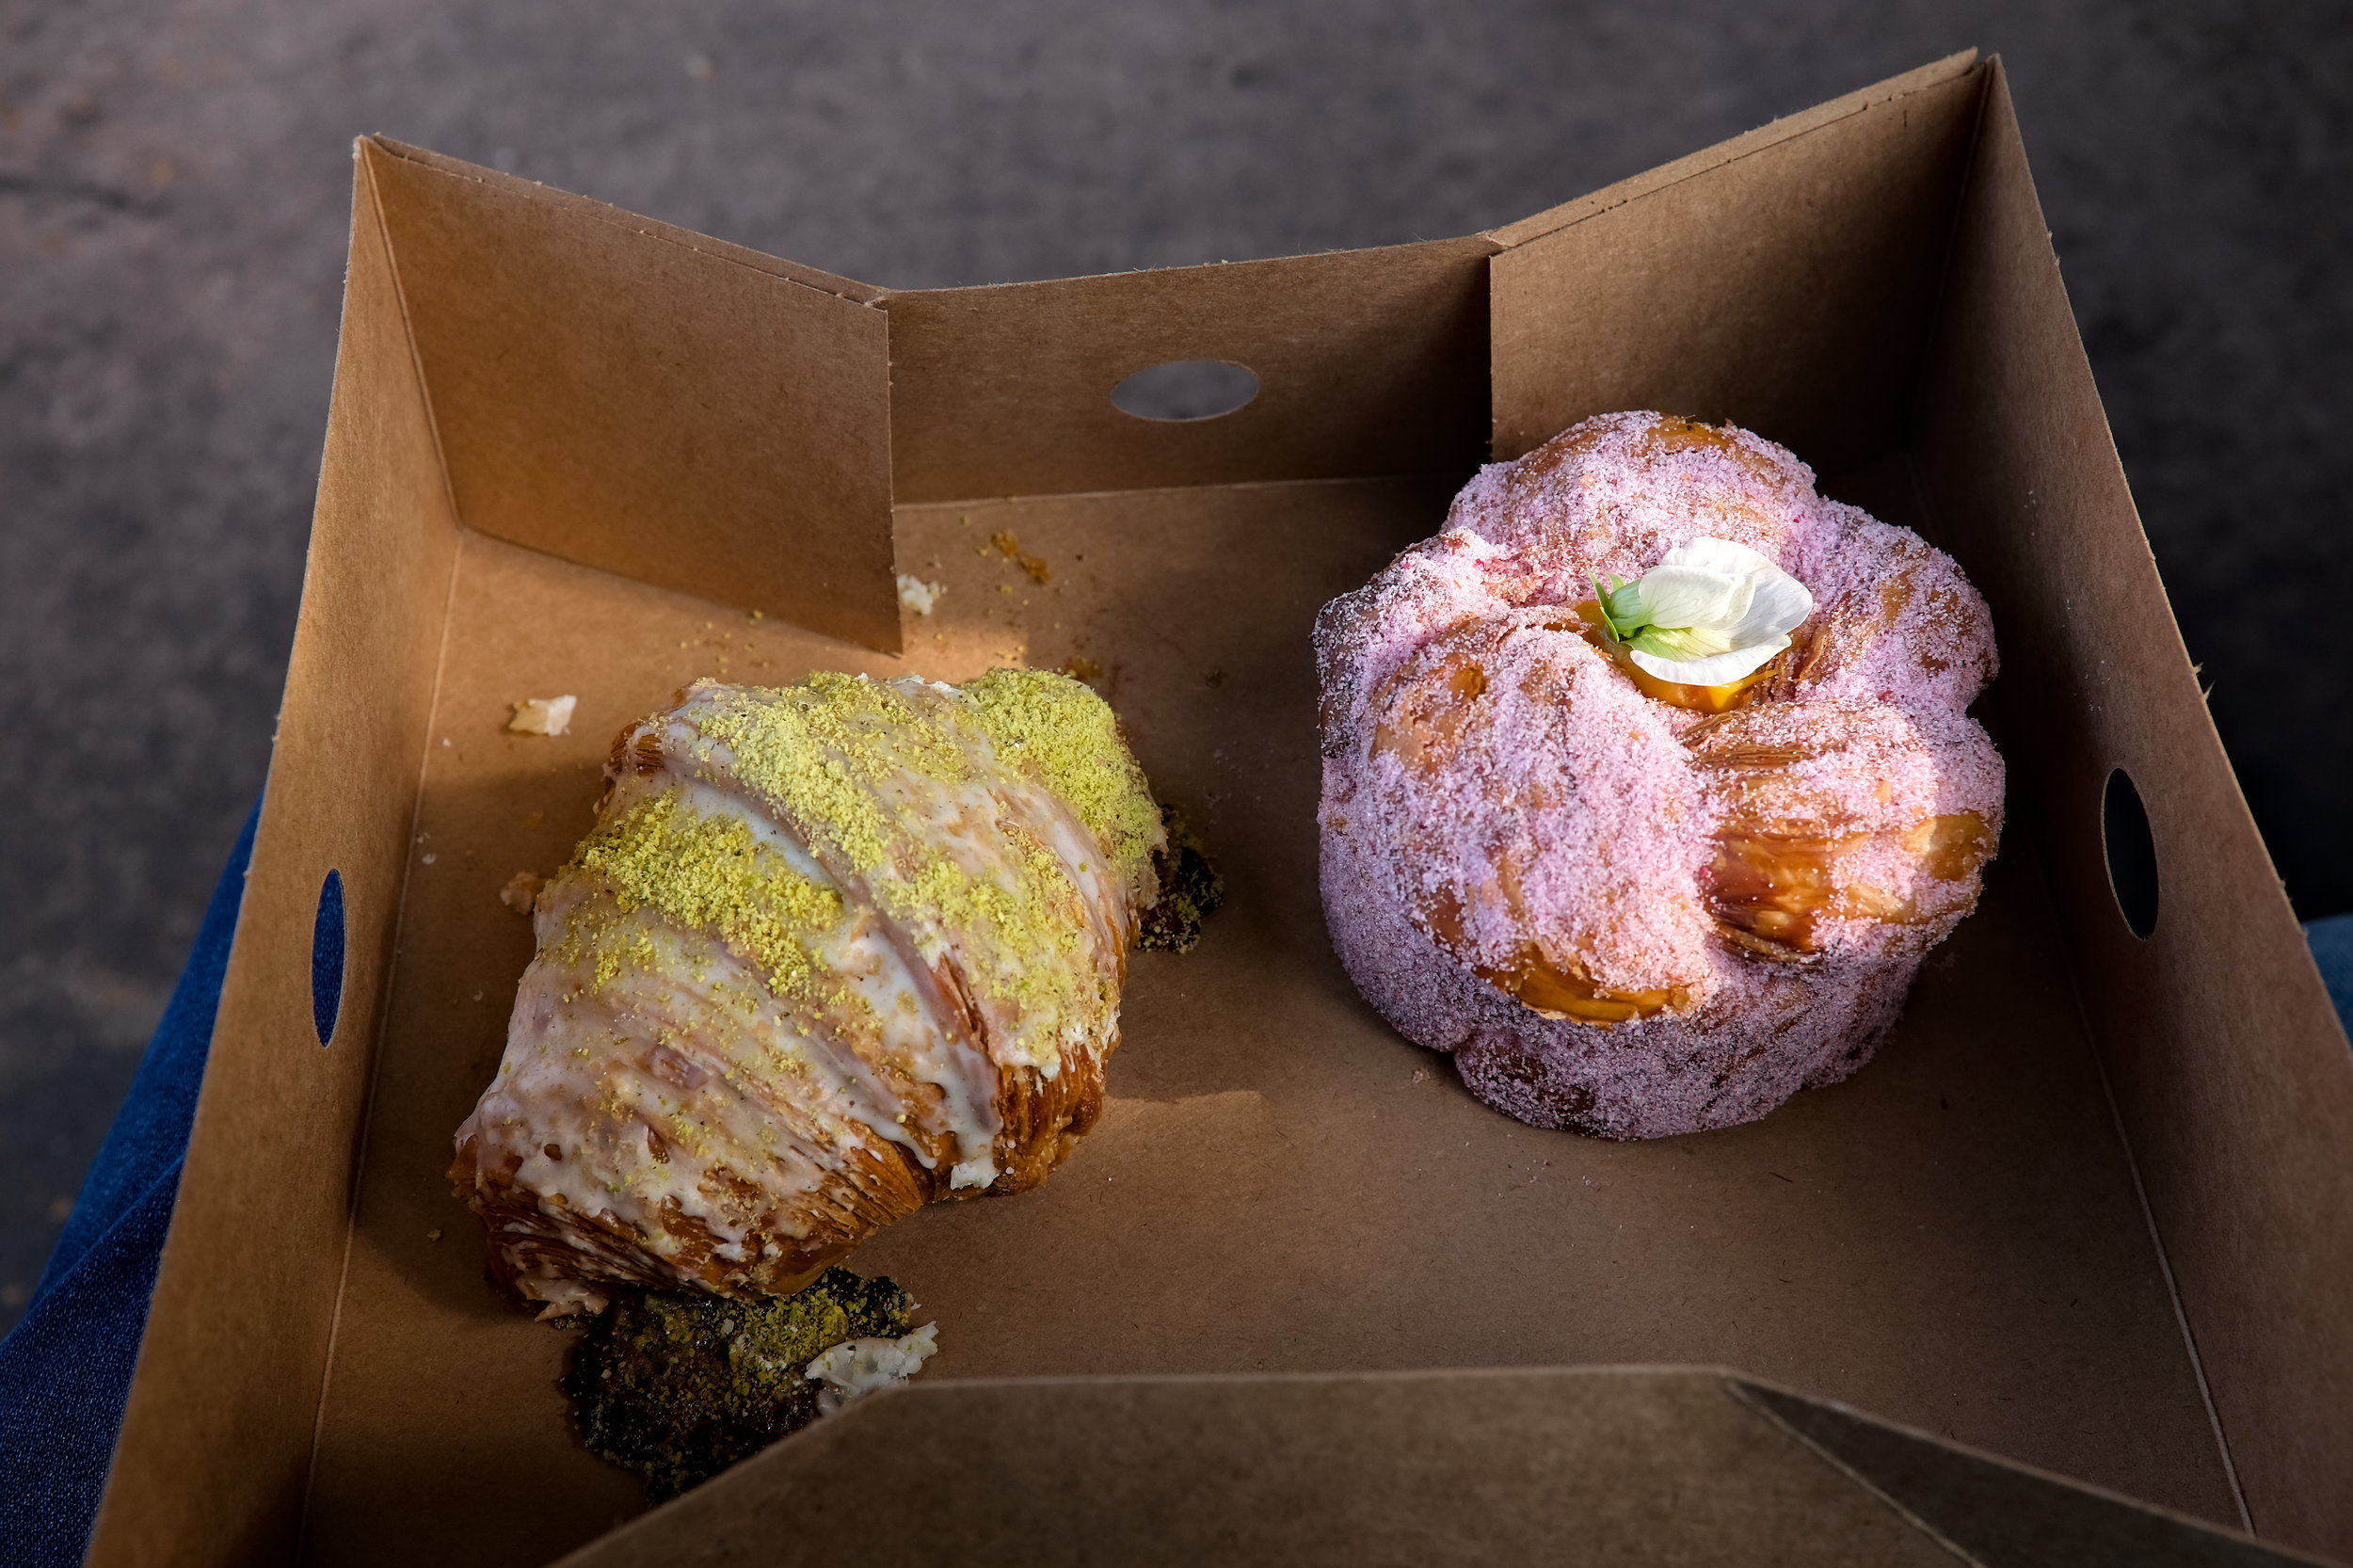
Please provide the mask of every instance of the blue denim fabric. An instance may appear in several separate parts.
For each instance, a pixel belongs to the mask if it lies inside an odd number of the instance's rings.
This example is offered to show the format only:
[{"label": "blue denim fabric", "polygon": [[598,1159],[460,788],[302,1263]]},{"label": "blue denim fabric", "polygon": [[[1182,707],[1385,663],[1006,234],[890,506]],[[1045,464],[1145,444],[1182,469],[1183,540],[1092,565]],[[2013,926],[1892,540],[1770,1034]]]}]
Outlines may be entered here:
[{"label": "blue denim fabric", "polygon": [[248,820],[213,897],[196,943],[120,1113],[98,1155],[23,1319],[0,1345],[0,1563],[9,1568],[69,1568],[82,1560],[126,1399],[201,1081],[252,845],[257,811]]},{"label": "blue denim fabric", "polygon": [[2349,1035],[2353,1035],[2353,913],[2311,922],[2305,928],[2312,951],[2336,1010]]},{"label": "blue denim fabric", "polygon": [[[254,823],[249,819],[212,900],[197,943],[123,1107],[97,1159],[24,1317],[0,1346],[0,1564],[8,1568],[73,1568],[84,1551],[124,1405],[200,1083],[251,847]],[[2306,931],[2334,1002],[2353,1033],[2353,915],[2314,922]]]}]

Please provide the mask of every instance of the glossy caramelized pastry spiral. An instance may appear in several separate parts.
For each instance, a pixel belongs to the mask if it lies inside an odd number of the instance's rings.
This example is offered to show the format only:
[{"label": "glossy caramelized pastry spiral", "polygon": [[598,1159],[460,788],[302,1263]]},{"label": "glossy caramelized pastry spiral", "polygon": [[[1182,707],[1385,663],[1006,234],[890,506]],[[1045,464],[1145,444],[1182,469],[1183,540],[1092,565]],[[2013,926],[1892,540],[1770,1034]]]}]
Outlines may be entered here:
[{"label": "glossy caramelized pastry spiral", "polygon": [[[1465,1082],[1490,1104],[1534,1124],[1622,1138],[1669,1135],[1748,1121],[1864,1064],[1895,1016],[1922,956],[1971,909],[2001,828],[2003,768],[1989,740],[1964,711],[1996,670],[1988,612],[1954,563],[1913,534],[1817,495],[1807,466],[1750,432],[1640,411],[1589,419],[1517,462],[1485,468],[1458,497],[1443,531],[1323,611],[1316,633],[1323,707],[1322,888],[1334,944],[1359,989],[1404,1035],[1454,1057]],[[1598,581],[1636,579],[1697,538],[1757,551],[1810,590],[1814,608],[1776,657],[1727,686],[1680,686],[1639,666],[1600,614]]]},{"label": "glossy caramelized pastry spiral", "polygon": [[559,1313],[601,1309],[608,1280],[747,1297],[790,1292],[878,1228],[935,1198],[1020,1191],[1044,1179],[1099,1115],[1128,947],[1156,890],[1152,856],[1164,841],[1160,813],[1107,706],[1085,686],[1055,673],[1000,670],[961,686],[821,674],[784,689],[697,683],[674,709],[630,728],[615,743],[598,826],[536,901],[537,953],[521,981],[498,1076],[457,1133],[453,1180],[490,1230],[493,1271],[515,1294]]}]

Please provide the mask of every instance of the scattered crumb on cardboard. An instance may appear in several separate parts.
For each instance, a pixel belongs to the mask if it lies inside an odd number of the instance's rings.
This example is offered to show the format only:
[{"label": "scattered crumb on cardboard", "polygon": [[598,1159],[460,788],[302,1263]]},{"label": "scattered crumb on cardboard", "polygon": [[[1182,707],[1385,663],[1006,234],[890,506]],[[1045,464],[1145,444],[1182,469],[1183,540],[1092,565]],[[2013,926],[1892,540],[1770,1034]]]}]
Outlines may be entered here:
[{"label": "scattered crumb on cardboard", "polygon": [[938,599],[947,591],[944,584],[925,581],[906,573],[899,573],[896,577],[899,601],[904,610],[917,616],[928,616],[932,614]]},{"label": "scattered crumb on cardboard", "polygon": [[560,736],[567,733],[577,703],[576,696],[566,695],[551,697],[519,699],[512,704],[513,713],[507,725],[508,731],[520,734],[549,736]]},{"label": "scattered crumb on cardboard", "polygon": [[888,1277],[865,1278],[835,1266],[796,1295],[744,1303],[698,1292],[616,1291],[612,1308],[590,1321],[558,1386],[569,1397],[578,1431],[589,1450],[645,1478],[650,1501],[664,1502],[815,1420],[825,1408],[825,1383],[810,1364],[846,1342],[899,1339],[911,1334],[912,1297]]},{"label": "scattered crumb on cardboard", "polygon": [[1105,674],[1104,666],[1098,662],[1083,655],[1073,654],[1064,663],[1063,671],[1078,680],[1091,685],[1102,680]]},{"label": "scattered crumb on cardboard", "polygon": [[1203,841],[1183,814],[1171,805],[1161,806],[1167,845],[1152,857],[1160,889],[1159,901],[1143,914],[1135,945],[1140,949],[1186,953],[1199,942],[1203,922],[1223,904],[1224,880],[1209,858]]},{"label": "scattered crumb on cardboard", "polygon": [[1007,530],[990,534],[987,543],[989,547],[1018,566],[1038,584],[1046,584],[1050,579],[1050,568],[1045,560],[1023,551],[1013,534]]},{"label": "scattered crumb on cardboard", "polygon": [[526,871],[517,872],[502,889],[499,895],[502,903],[518,914],[528,915],[532,913],[537,897],[544,885],[544,878]]}]

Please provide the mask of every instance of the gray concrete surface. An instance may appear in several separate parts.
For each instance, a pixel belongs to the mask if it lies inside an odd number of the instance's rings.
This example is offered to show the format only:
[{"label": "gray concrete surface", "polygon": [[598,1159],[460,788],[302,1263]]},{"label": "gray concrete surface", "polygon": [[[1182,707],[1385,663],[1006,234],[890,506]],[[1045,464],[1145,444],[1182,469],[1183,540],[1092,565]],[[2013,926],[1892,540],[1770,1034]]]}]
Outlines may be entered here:
[{"label": "gray concrete surface", "polygon": [[2330,662],[2353,588],[2353,444],[2345,438],[2352,361],[2353,13],[2337,4],[1871,0],[1545,3],[1542,0],[1177,0],[1162,5],[991,0],[687,0],[663,7],[546,0],[7,0],[0,4],[0,695],[12,782],[0,843],[0,1327],[14,1319],[168,990],[219,862],[262,779],[293,615],[331,363],[354,134],[378,130],[858,278],[901,286],[998,280],[1357,246],[1462,232],[1509,219],[1966,44],[2004,52],[2074,301],[2157,553],[2280,870],[2307,917],[2353,907],[2353,841],[2336,814],[2353,775],[2353,729]]}]

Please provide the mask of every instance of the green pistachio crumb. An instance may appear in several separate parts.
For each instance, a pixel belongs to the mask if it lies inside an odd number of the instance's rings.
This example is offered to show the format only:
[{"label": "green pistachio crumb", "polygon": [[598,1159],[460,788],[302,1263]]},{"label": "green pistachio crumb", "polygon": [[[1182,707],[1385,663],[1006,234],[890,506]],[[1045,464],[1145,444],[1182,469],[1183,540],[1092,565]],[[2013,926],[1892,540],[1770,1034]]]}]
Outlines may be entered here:
[{"label": "green pistachio crumb", "polygon": [[748,1302],[693,1292],[616,1292],[611,1308],[592,1322],[559,1384],[572,1403],[577,1427],[589,1450],[645,1478],[650,1501],[664,1502],[816,1419],[818,1388],[805,1374],[811,1358],[854,1337],[899,1337],[911,1331],[912,1298],[888,1277],[865,1278],[837,1266],[795,1295]]}]

